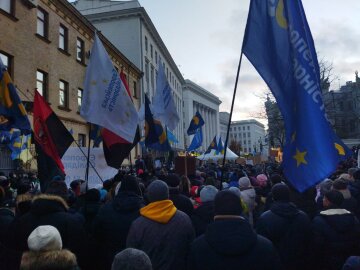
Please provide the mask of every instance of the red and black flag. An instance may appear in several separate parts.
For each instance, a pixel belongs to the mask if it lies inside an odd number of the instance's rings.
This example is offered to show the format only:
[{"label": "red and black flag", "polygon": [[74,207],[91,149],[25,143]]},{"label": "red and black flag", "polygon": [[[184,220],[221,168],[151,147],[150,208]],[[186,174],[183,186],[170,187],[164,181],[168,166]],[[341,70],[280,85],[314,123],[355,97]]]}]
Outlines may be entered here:
[{"label": "red and black flag", "polygon": [[[103,128],[101,133],[103,140],[103,146],[104,154],[106,161],[108,165],[114,168],[119,169],[124,159],[128,157],[131,151],[136,145],[140,140],[140,132],[138,126],[133,142],[126,141],[126,140],[107,129]],[[125,86],[127,92],[131,99],[130,91],[128,86],[125,74],[121,70],[120,77]]]},{"label": "red and black flag", "polygon": [[57,175],[64,175],[64,168],[61,159],[64,154],[74,140],[71,134],[63,124],[40,94],[36,90],[34,98],[33,119],[33,127],[34,137],[38,159],[38,172],[40,180],[42,183],[42,188],[45,188],[43,184],[50,180]]}]

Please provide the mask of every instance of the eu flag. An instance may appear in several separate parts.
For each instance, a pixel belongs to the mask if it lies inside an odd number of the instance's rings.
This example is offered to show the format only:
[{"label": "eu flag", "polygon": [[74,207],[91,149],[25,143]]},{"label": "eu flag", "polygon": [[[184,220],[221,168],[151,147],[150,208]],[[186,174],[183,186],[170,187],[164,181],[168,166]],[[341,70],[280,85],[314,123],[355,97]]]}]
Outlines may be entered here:
[{"label": "eu flag", "polygon": [[20,129],[23,134],[29,134],[31,131],[30,123],[27,116],[27,113],[16,91],[16,89],[6,68],[0,57],[0,130],[6,130],[8,131],[14,128]]},{"label": "eu flag", "polygon": [[204,125],[204,121],[200,113],[197,111],[195,115],[193,117],[191,121],[188,129],[187,132],[188,135],[192,135],[196,133],[198,129]]},{"label": "eu flag", "polygon": [[166,131],[159,120],[154,119],[152,113],[150,109],[150,102],[146,94],[145,97],[145,146],[152,149],[160,151],[170,151],[171,147],[168,140]]},{"label": "eu flag", "polygon": [[187,150],[188,152],[193,151],[200,147],[201,147],[203,141],[202,128],[200,128],[202,127],[198,128],[194,136],[190,145]]},{"label": "eu flag", "polygon": [[216,141],[216,136],[215,136],[207,149],[204,154],[206,154],[210,153],[212,149],[216,150],[216,152],[218,148],[217,139]]},{"label": "eu flag", "polygon": [[301,192],[314,185],[329,176],[336,168],[339,161],[347,156],[348,150],[344,144],[338,139],[326,118],[324,107],[321,94],[319,68],[315,47],[302,4],[300,0],[278,1],[251,0],[243,47],[244,53],[265,81],[275,97],[284,119],[286,132],[286,142],[284,147],[283,160],[284,174],[294,187]]}]

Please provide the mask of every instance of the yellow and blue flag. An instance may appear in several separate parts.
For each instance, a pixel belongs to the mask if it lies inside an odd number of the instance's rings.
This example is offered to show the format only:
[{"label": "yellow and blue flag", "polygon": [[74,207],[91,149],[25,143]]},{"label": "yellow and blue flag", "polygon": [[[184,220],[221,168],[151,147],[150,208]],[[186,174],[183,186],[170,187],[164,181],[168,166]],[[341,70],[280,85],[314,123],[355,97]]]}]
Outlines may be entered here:
[{"label": "yellow and blue flag", "polygon": [[16,91],[16,89],[6,68],[0,57],[0,130],[4,130],[9,131],[13,128],[18,128],[23,134],[29,134],[31,131],[30,123],[27,116],[27,113]]},{"label": "yellow and blue flag", "polygon": [[224,146],[224,145],[220,136],[219,140],[216,153],[217,155],[219,154],[224,155],[224,149],[225,151]]},{"label": "yellow and blue flag", "polygon": [[326,118],[325,109],[321,94],[319,66],[313,39],[305,15],[301,0],[276,0],[272,1],[256,0],[251,0],[243,47],[244,53],[265,81],[275,97],[284,119],[286,132],[286,142],[284,147],[283,160],[284,174],[294,187],[301,192],[321,181],[334,172],[339,161],[347,157],[349,150],[335,134]]},{"label": "yellow and blue flag", "polygon": [[193,117],[191,121],[188,129],[187,132],[188,135],[192,135],[196,133],[198,129],[202,127],[204,124],[205,123],[200,113],[197,111],[195,115]]},{"label": "yellow and blue flag", "polygon": [[202,131],[202,127],[198,128],[194,136],[190,145],[187,150],[188,152],[193,151],[202,146],[203,138]]},{"label": "yellow and blue flag", "polygon": [[12,153],[11,152],[11,156],[12,160],[19,159],[22,152],[30,148],[31,142],[31,133],[27,135],[23,135],[14,137],[8,145]]},{"label": "yellow and blue flag", "polygon": [[160,121],[153,118],[152,111],[151,113],[150,106],[150,102],[146,94],[145,97],[145,146],[152,149],[160,151],[170,151],[171,147],[169,143],[166,130],[163,127]]},{"label": "yellow and blue flag", "polygon": [[90,127],[90,139],[93,140],[93,146],[94,148],[99,147],[99,146],[102,141],[102,133],[101,135],[102,127],[100,126],[95,124],[91,124]]},{"label": "yellow and blue flag", "polygon": [[168,140],[170,143],[175,143],[173,144],[178,143],[179,143],[179,142],[175,135],[166,127],[167,132],[167,136]]},{"label": "yellow and blue flag", "polygon": [[207,149],[204,154],[206,154],[210,153],[213,148],[216,152],[218,148],[217,139],[216,141],[216,136],[215,136]]}]

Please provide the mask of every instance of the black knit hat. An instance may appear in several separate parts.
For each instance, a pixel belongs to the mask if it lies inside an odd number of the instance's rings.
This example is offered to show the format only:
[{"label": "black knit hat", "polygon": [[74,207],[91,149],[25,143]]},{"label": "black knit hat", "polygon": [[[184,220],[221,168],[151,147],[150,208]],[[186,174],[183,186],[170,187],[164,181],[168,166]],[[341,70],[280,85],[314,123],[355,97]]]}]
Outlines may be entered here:
[{"label": "black knit hat", "polygon": [[173,187],[174,188],[179,186],[181,178],[180,180],[180,177],[176,174],[170,174],[166,176],[164,180],[165,180],[165,181],[169,187]]},{"label": "black knit hat", "polygon": [[324,196],[331,204],[337,207],[340,207],[342,204],[344,200],[342,193],[336,190],[331,190],[327,192],[326,192]]},{"label": "black knit hat", "polygon": [[50,181],[46,189],[45,193],[47,194],[56,195],[61,197],[65,200],[67,200],[69,195],[68,193],[68,189],[66,183],[63,181],[55,180],[51,180],[53,181]]},{"label": "black knit hat", "polygon": [[214,205],[214,209],[215,215],[241,215],[242,211],[242,208],[241,203],[239,197],[232,192],[228,190],[225,190],[218,192],[216,196],[215,195]]},{"label": "black knit hat", "polygon": [[332,185],[335,190],[343,190],[347,189],[347,184],[346,180],[345,180],[341,178],[337,179],[333,182],[333,185]]},{"label": "black knit hat", "polygon": [[119,187],[119,192],[131,192],[136,194],[140,196],[142,195],[138,182],[136,178],[136,177],[130,175],[126,175],[121,182],[120,189]]},{"label": "black knit hat", "polygon": [[273,200],[276,201],[289,202],[290,200],[290,191],[287,185],[283,183],[278,183],[273,186],[271,190],[272,192]]}]

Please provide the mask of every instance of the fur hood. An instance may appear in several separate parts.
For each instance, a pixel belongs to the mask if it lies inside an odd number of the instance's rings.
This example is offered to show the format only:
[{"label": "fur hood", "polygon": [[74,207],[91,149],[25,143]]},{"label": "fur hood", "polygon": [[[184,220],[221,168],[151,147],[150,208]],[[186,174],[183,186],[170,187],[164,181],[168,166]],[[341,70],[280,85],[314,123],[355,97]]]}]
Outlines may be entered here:
[{"label": "fur hood", "polygon": [[64,249],[62,250],[51,251],[43,252],[38,252],[32,251],[24,252],[22,256],[20,270],[74,270],[79,269],[77,265],[76,256],[68,250]]},{"label": "fur hood", "polygon": [[56,195],[45,194],[41,194],[36,196],[35,196],[32,201],[33,203],[37,201],[38,200],[48,200],[58,202],[60,204],[67,210],[69,207],[66,201],[61,197]]}]

